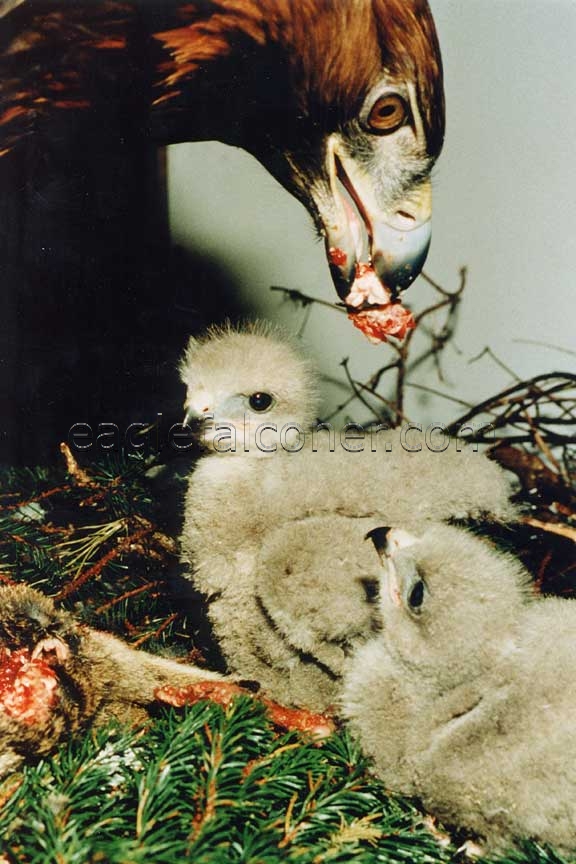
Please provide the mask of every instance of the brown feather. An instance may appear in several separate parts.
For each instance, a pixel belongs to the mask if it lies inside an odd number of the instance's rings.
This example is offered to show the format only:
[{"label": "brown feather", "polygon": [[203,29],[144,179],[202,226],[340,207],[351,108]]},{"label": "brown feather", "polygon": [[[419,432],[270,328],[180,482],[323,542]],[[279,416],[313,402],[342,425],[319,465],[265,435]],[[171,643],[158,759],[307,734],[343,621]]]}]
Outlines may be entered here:
[{"label": "brown feather", "polygon": [[210,5],[214,13],[198,21],[199,7],[190,4],[180,9],[180,16],[189,19],[184,26],[153,34],[172,57],[163,67],[163,86],[170,87],[187,79],[204,63],[228,56],[240,38],[261,46],[267,42],[276,43],[290,66],[300,110],[308,111],[312,105],[339,106],[341,122],[354,116],[364,95],[381,77],[383,67],[402,80],[415,78],[431,155],[438,155],[444,135],[444,111],[441,58],[433,20],[426,0],[274,0],[227,0]]},{"label": "brown feather", "polygon": [[[444,132],[444,110],[440,54],[431,13],[425,0],[214,0],[182,4],[177,1],[165,4],[160,15],[149,19],[165,25],[150,34],[159,51],[154,70],[134,70],[134,34],[149,26],[145,8],[136,2],[80,3],[63,11],[59,0],[29,0],[5,17],[14,33],[0,49],[2,71],[0,125],[7,126],[17,119],[30,121],[50,108],[70,109],[89,107],[96,98],[90,78],[94,64],[105,77],[129,72],[145,78],[152,72],[149,103],[152,108],[182,95],[200,68],[237,55],[245,57],[264,46],[278,49],[278,74],[289,71],[295,108],[306,114],[338,107],[338,121],[345,122],[356,114],[364,96],[381,77],[383,68],[401,81],[415,79],[431,156],[439,154]],[[127,56],[108,70],[99,55]],[[66,97],[53,98],[61,90]]]}]

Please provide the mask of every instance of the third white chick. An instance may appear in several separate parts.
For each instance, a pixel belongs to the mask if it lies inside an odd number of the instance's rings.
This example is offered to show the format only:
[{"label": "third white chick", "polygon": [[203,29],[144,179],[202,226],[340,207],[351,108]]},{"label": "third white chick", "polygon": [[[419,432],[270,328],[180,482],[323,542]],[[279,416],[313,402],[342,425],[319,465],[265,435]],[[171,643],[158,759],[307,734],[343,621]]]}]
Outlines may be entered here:
[{"label": "third white chick", "polygon": [[[454,440],[445,452],[406,452],[397,431],[380,433],[373,441],[367,433],[362,452],[346,452],[337,436],[331,453],[329,434],[300,436],[293,424],[308,430],[316,415],[317,385],[313,369],[293,340],[263,324],[242,331],[213,329],[201,341],[191,340],[181,364],[181,376],[187,387],[186,417],[208,418],[203,434],[206,453],[189,479],[181,547],[196,587],[208,597],[210,619],[231,672],[259,681],[273,699],[321,711],[334,702],[343,668],[353,646],[367,638],[377,625],[377,611],[373,603],[375,576],[373,553],[363,541],[366,532],[380,524],[419,524],[428,520],[485,516],[508,521],[515,513],[509,502],[510,486],[498,466],[470,450],[457,451]],[[235,429],[235,452],[230,451]]]},{"label": "third white chick", "polygon": [[373,538],[382,555],[381,596],[382,632],[359,649],[345,676],[342,705],[367,754],[374,758],[377,773],[391,791],[420,798],[425,808],[448,824],[470,831],[485,842],[488,853],[507,851],[516,840],[529,838],[572,852],[576,851],[576,691],[573,684],[576,661],[576,601],[539,596],[529,587],[530,577],[517,560],[496,550],[486,541],[452,526],[434,525],[417,537],[398,529],[374,531]]}]

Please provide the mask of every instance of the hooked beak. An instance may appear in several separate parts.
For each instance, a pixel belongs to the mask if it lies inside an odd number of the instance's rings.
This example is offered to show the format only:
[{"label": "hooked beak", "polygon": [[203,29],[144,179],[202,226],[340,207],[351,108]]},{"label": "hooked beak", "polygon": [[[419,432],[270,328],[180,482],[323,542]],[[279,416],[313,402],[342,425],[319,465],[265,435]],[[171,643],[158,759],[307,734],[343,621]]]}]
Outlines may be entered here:
[{"label": "hooked beak", "polygon": [[347,155],[334,135],[329,142],[327,159],[332,196],[335,203],[335,218],[326,226],[326,246],[332,276],[339,295],[345,303],[362,265],[373,267],[384,290],[370,299],[371,304],[388,303],[411,284],[421,271],[429,248],[431,236],[431,184],[429,178],[402,200],[395,202],[394,207],[387,210],[380,208],[375,195],[373,178],[366,174],[358,164]]},{"label": "hooked beak", "polygon": [[385,558],[390,558],[399,550],[414,545],[417,541],[417,537],[402,529],[386,527],[378,527],[371,530],[366,534],[364,539],[370,539],[374,545],[380,559],[383,562]]},{"label": "hooked beak", "polygon": [[392,529],[388,527],[378,527],[373,529],[366,534],[364,539],[370,539],[372,542],[381,561],[386,556],[387,552],[388,536]]},{"label": "hooked beak", "polygon": [[207,405],[199,409],[196,405],[191,404],[187,401],[184,405],[185,413],[182,423],[183,426],[189,426],[193,431],[197,431],[201,429],[204,422],[213,420],[213,415]]},{"label": "hooked beak", "polygon": [[[402,606],[401,599],[400,583],[394,562],[394,555],[401,549],[411,546],[417,542],[417,538],[402,529],[383,527],[378,527],[370,531],[365,535],[365,539],[370,539],[373,543],[382,565],[383,582],[388,596],[393,604],[398,607]],[[381,592],[382,597],[386,596],[385,592]]]}]

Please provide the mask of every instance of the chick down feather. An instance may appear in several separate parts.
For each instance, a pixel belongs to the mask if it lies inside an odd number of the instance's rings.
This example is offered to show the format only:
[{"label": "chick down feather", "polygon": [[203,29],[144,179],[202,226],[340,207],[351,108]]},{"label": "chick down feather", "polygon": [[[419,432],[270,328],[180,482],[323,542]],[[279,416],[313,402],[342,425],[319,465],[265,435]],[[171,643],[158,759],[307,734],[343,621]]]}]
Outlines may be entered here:
[{"label": "chick down feather", "polygon": [[418,797],[432,814],[485,840],[487,852],[503,852],[521,838],[530,838],[573,852],[576,848],[576,740],[574,733],[576,698],[572,677],[576,659],[576,604],[573,600],[538,597],[529,587],[529,576],[517,560],[494,549],[487,541],[452,526],[434,525],[418,536],[391,529],[382,556],[380,596],[382,631],[357,651],[345,675],[341,708],[389,790]]},{"label": "chick down feather", "polygon": [[503,521],[514,517],[508,481],[495,463],[453,441],[444,452],[408,451],[398,430],[366,434],[362,452],[351,452],[342,446],[339,432],[310,428],[316,414],[318,385],[312,366],[294,340],[263,324],[244,330],[211,330],[203,340],[191,340],[181,364],[181,376],[187,387],[186,413],[201,421],[201,438],[206,451],[188,480],[181,551],[196,587],[208,597],[210,618],[231,672],[259,681],[273,699],[322,711],[334,702],[342,672],[353,647],[370,636],[378,624],[378,611],[373,601],[377,575],[372,552],[362,540],[367,532],[378,525],[418,525],[433,520],[486,516]]}]

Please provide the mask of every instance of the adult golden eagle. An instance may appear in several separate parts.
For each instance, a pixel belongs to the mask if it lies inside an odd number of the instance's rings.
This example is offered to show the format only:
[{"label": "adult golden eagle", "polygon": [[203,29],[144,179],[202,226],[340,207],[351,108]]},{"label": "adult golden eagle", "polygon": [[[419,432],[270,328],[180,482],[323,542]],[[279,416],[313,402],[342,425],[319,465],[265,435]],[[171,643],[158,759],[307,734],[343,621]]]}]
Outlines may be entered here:
[{"label": "adult golden eagle", "polygon": [[[247,149],[308,209],[326,245],[330,268],[338,293],[354,315],[368,305],[376,308],[409,284],[421,269],[430,239],[430,172],[443,143],[444,115],[441,61],[432,18],[425,0],[77,0],[0,0],[0,180],[4,191],[0,209],[1,239],[19,297],[53,296],[57,302],[77,291],[102,291],[119,271],[130,274],[133,262],[162,236],[158,171],[153,169],[159,144],[214,139]],[[364,294],[353,288],[359,273],[369,267],[378,274]]]}]

